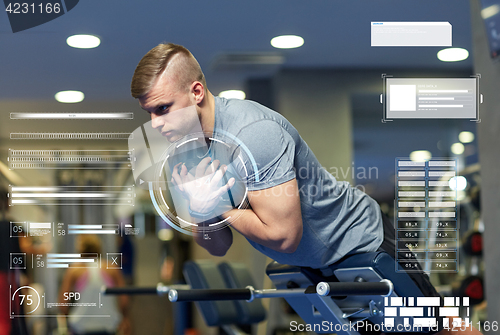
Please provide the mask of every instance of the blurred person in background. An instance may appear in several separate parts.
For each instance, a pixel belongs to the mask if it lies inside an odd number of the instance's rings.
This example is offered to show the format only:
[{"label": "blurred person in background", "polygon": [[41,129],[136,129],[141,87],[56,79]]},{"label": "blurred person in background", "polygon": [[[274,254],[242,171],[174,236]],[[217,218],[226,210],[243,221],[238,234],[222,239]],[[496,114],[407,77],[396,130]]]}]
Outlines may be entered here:
[{"label": "blurred person in background", "polygon": [[[101,306],[89,306],[84,303],[98,302],[99,294],[103,286],[110,287],[122,287],[126,285],[120,269],[112,269],[88,267],[83,267],[83,264],[74,264],[76,266],[68,268],[64,275],[59,296],[59,300],[61,312],[68,315],[68,327],[73,335],[101,335],[120,334],[127,335],[131,333],[131,328],[128,316],[128,297],[123,295],[116,297],[101,296],[100,300]],[[101,253],[101,239],[95,235],[78,235],[76,243],[76,248],[78,253]],[[80,294],[78,302],[82,302],[70,308],[64,295],[67,292],[77,292]],[[90,315],[108,316],[110,317],[87,317]]]},{"label": "blurred person in background", "polygon": [[[9,305],[10,301],[8,285],[12,285],[12,291],[15,291],[20,285],[22,274],[21,270],[10,270],[10,261],[9,259],[10,253],[20,253],[21,249],[19,245],[19,238],[11,237],[10,224],[12,220],[9,216],[8,192],[4,188],[0,188],[0,335],[6,335],[13,334],[20,335],[27,334],[26,326],[23,318],[16,318],[10,319],[9,314]],[[12,303],[13,313],[19,315],[23,315],[22,307],[17,299]]]},{"label": "blurred person in background", "polygon": [[174,270],[174,261],[173,257],[167,255],[164,259],[161,267],[160,276],[162,283],[166,285],[170,285],[173,284]]},{"label": "blurred person in background", "polygon": [[[134,246],[129,235],[122,236],[117,236],[117,244],[119,249],[119,253],[121,253],[122,257],[122,272],[126,285],[133,285],[134,281],[133,279],[134,269],[134,261],[135,253]],[[126,229],[123,227],[122,225],[122,229]]]}]

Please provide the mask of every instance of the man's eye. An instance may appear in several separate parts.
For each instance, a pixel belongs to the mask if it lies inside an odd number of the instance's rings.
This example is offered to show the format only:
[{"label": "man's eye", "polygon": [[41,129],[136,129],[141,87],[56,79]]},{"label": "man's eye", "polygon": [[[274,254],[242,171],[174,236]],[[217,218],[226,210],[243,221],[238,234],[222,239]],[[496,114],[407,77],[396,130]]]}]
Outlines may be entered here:
[{"label": "man's eye", "polygon": [[161,106],[157,109],[161,112],[163,112],[167,110],[168,106]]}]

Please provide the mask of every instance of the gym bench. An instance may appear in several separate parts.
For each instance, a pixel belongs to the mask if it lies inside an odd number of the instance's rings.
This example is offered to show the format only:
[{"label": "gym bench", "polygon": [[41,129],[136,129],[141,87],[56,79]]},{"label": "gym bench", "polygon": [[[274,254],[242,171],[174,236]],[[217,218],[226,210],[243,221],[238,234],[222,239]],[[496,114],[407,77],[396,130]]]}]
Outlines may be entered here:
[{"label": "gym bench", "polygon": [[[237,263],[222,263],[218,265],[211,261],[189,261],[184,264],[183,273],[189,285],[166,286],[160,285],[156,288],[109,288],[102,290],[106,294],[168,294],[170,302],[195,301],[208,326],[222,326],[257,323],[265,319],[266,313],[258,298],[284,298],[303,320],[308,325],[318,333],[329,333],[334,332],[340,335],[357,335],[361,334],[351,324],[367,320],[374,325],[381,325],[389,321],[392,325],[418,324],[418,318],[413,316],[385,315],[385,308],[391,298],[423,297],[422,293],[413,280],[405,272],[396,271],[397,264],[388,253],[378,252],[352,255],[335,264],[328,267],[329,276],[325,277],[321,271],[315,269],[270,263],[265,271],[277,289],[255,289],[251,275],[244,265]],[[426,308],[422,308],[423,312],[422,318],[437,318]],[[384,333],[402,331],[394,326],[390,328],[384,328]],[[427,333],[431,328],[420,328],[420,332]],[[328,330],[323,326],[329,324]]]}]

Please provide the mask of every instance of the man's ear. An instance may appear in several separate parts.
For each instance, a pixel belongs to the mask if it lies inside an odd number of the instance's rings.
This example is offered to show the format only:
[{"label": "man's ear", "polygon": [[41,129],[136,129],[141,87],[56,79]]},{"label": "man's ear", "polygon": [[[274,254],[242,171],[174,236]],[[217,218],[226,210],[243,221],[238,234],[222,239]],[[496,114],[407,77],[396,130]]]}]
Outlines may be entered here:
[{"label": "man's ear", "polygon": [[203,101],[205,93],[204,87],[202,83],[198,81],[194,81],[191,85],[191,89],[190,92],[193,96],[196,103],[196,104],[200,104]]}]

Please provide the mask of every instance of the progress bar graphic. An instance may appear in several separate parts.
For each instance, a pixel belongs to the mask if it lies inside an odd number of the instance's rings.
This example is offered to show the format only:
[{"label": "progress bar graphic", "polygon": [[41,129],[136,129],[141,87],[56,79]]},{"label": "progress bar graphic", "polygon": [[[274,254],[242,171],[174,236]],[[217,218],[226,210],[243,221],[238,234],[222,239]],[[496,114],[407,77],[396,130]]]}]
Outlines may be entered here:
[{"label": "progress bar graphic", "polygon": [[32,113],[10,113],[10,119],[15,120],[29,120],[52,119],[63,119],[72,120],[76,119],[80,120],[84,119],[91,120],[111,120],[109,119],[118,120],[129,120],[133,119],[133,113],[125,112],[101,113],[54,113],[34,112]]},{"label": "progress bar graphic", "polygon": [[10,133],[10,139],[17,140],[62,140],[60,139],[69,140],[127,140],[133,135],[130,133]]},{"label": "progress bar graphic", "polygon": [[19,187],[9,186],[9,203],[11,206],[18,205],[129,205],[134,206],[134,186],[68,186],[46,187]]},{"label": "progress bar graphic", "polygon": [[68,234],[106,234],[119,235],[120,232],[118,224],[110,224],[90,225],[86,224],[82,225],[72,224],[68,224]]},{"label": "progress bar graphic", "polygon": [[131,155],[131,151],[125,150],[17,150],[9,149],[8,165],[10,169],[68,169],[72,168],[83,169],[132,169],[131,163],[132,159]]},{"label": "progress bar graphic", "polygon": [[124,225],[120,224],[105,224],[107,223],[81,224],[77,223],[73,224],[66,224],[62,222],[10,222],[10,238],[20,238],[29,236],[33,237],[52,236],[52,237],[70,235],[92,234],[107,235],[105,234],[114,235],[136,235],[139,233],[139,229],[129,224]]},{"label": "progress bar graphic", "polygon": [[52,253],[47,253],[47,268],[67,268],[71,267],[82,268],[98,268],[99,266],[98,257],[97,253],[66,254]]}]

